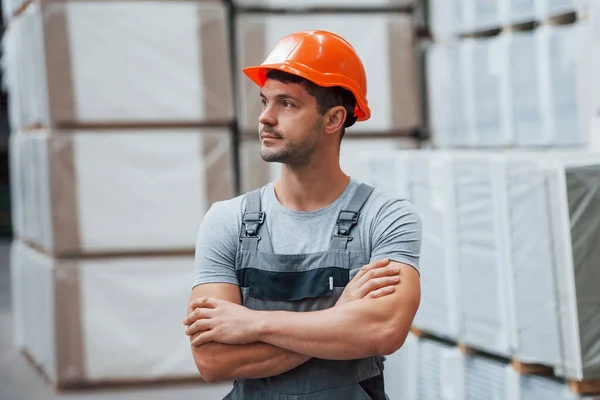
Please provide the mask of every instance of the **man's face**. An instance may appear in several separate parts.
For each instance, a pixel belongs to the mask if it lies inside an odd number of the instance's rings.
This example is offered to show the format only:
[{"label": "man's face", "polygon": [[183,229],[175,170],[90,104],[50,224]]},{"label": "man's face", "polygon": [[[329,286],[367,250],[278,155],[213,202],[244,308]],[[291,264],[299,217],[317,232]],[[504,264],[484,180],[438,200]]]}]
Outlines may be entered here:
[{"label": "man's face", "polygon": [[259,134],[261,142],[261,158],[268,162],[278,162],[298,166],[307,165],[310,161],[322,138],[323,124],[323,118],[317,111],[316,99],[307,92],[301,84],[293,83],[283,83],[272,79],[268,79],[262,89],[261,94],[263,109],[259,118]]}]

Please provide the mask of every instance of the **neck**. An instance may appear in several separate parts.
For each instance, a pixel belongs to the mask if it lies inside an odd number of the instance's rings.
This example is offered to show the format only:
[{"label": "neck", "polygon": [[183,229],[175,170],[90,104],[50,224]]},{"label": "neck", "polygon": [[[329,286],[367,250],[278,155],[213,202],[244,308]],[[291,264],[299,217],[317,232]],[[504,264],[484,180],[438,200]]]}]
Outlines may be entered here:
[{"label": "neck", "polygon": [[328,162],[315,163],[307,166],[299,167],[283,164],[280,179],[275,182],[275,192],[279,202],[285,207],[297,211],[315,211],[325,207],[334,202],[343,192],[349,183],[350,179],[340,168],[337,157],[333,162]]}]

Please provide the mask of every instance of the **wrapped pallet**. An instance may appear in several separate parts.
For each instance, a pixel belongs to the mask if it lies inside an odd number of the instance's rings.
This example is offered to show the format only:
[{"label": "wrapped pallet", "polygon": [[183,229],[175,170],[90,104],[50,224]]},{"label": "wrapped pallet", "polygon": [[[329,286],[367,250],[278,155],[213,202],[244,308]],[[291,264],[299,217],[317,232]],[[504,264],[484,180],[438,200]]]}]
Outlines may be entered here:
[{"label": "wrapped pallet", "polygon": [[446,148],[457,148],[467,146],[472,140],[469,136],[470,132],[467,128],[466,107],[467,100],[464,95],[465,89],[463,82],[463,75],[465,59],[461,50],[460,42],[448,42],[433,45],[428,49],[426,59],[428,102],[428,110],[433,142],[437,147]]},{"label": "wrapped pallet", "polygon": [[534,0],[503,0],[501,3],[501,15],[502,25],[506,26],[507,25],[523,23],[533,21],[535,17],[535,7]]},{"label": "wrapped pallet", "polygon": [[390,400],[419,400],[417,383],[418,375],[418,371],[416,367],[418,364],[418,351],[419,339],[415,336],[409,333],[402,347],[394,353],[386,357],[384,365],[384,372],[385,392]]},{"label": "wrapped pallet", "polygon": [[468,146],[481,148],[502,147],[510,146],[513,142],[513,133],[510,128],[509,120],[510,102],[508,79],[508,41],[504,35],[495,37],[463,40],[461,47],[463,62],[463,72],[465,111]]},{"label": "wrapped pallet", "polygon": [[462,342],[469,346],[500,356],[509,356],[511,349],[511,335],[514,320],[511,312],[508,262],[506,258],[506,239],[509,234],[500,198],[496,196],[498,181],[495,176],[501,166],[490,161],[490,155],[482,152],[475,154],[462,154],[453,161],[453,176],[455,184],[458,254],[459,280],[463,334]]},{"label": "wrapped pallet", "polygon": [[464,399],[465,393],[464,379],[465,381],[464,357],[457,348],[445,343],[427,339],[419,339],[418,348],[418,363],[416,367],[418,371],[418,400],[443,400]]},{"label": "wrapped pallet", "polygon": [[63,131],[44,130],[14,133],[11,140],[12,169],[14,186],[13,200],[16,230],[20,237],[56,256],[109,253],[193,251],[199,222],[212,202],[232,197],[234,175],[230,150],[230,130],[219,128],[159,130]]},{"label": "wrapped pallet", "polygon": [[465,400],[495,399],[502,400],[507,400],[511,399],[507,394],[508,387],[506,375],[507,364],[501,361],[477,355],[470,355],[465,357],[464,363],[465,373]]},{"label": "wrapped pallet", "polygon": [[63,260],[54,259],[15,240],[12,251],[11,266],[15,284],[12,293],[16,311],[17,343],[43,371],[49,380],[57,387],[69,387],[78,385],[100,383],[117,383],[166,379],[197,378],[198,374],[182,321],[186,314],[190,287],[194,273],[194,256],[98,258]]},{"label": "wrapped pallet", "polygon": [[564,365],[556,369],[558,375],[573,379],[600,378],[600,348],[597,341],[600,336],[600,300],[598,286],[600,279],[600,248],[598,244],[600,240],[600,158],[596,157],[571,156],[567,159],[549,164],[551,175],[549,183],[550,193],[550,209],[553,226],[553,238],[557,270],[559,317],[561,330],[560,335],[564,358]]},{"label": "wrapped pallet", "polygon": [[215,1],[196,2],[188,1],[69,1],[56,2],[39,1],[29,6],[23,14],[10,23],[4,39],[5,52],[3,61],[10,95],[11,127],[17,129],[40,124],[44,127],[69,127],[93,124],[105,126],[112,125],[168,124],[189,125],[228,123],[233,119],[231,71],[228,47],[229,41],[225,5]]},{"label": "wrapped pallet", "polygon": [[307,0],[291,2],[287,0],[234,0],[234,5],[242,7],[254,7],[295,10],[298,9],[325,8],[379,8],[388,7],[393,8],[410,6],[414,4],[416,0]]},{"label": "wrapped pallet", "polygon": [[576,0],[535,0],[535,11],[536,19],[541,20],[545,20],[551,17],[556,16],[562,14],[573,12],[576,10]]},{"label": "wrapped pallet", "polygon": [[496,28],[501,25],[502,17],[502,3],[509,0],[463,0],[463,19],[465,23],[465,32],[472,32]]},{"label": "wrapped pallet", "polygon": [[434,38],[437,43],[444,42],[448,40],[453,40],[456,36],[464,31],[463,10],[463,0],[429,0],[429,16],[430,25]]},{"label": "wrapped pallet", "polygon": [[585,27],[581,24],[555,26],[549,25],[540,27],[536,30],[538,53],[538,60],[536,64],[539,68],[537,74],[541,77],[542,87],[540,93],[540,97],[543,113],[543,123],[542,132],[548,137],[550,145],[567,146],[582,146],[588,142],[587,123],[585,104],[581,104],[581,97],[587,90],[591,92],[588,87],[593,82],[581,75],[589,60],[583,54],[582,40],[584,40]]},{"label": "wrapped pallet", "polygon": [[555,378],[532,375],[521,375],[510,369],[507,372],[507,377],[508,390],[506,400],[517,400],[597,400],[598,396],[581,396],[576,394],[571,391],[564,381]]},{"label": "wrapped pallet", "polygon": [[542,121],[542,99],[540,95],[542,84],[540,73],[541,66],[540,61],[536,54],[536,37],[533,31],[505,33],[504,38],[508,47],[508,77],[507,82],[509,94],[508,109],[506,115],[506,124],[514,139],[514,143],[517,147],[540,146],[549,146],[552,142],[547,133],[543,128]]},{"label": "wrapped pallet", "polygon": [[452,164],[448,154],[437,152],[419,152],[408,155],[408,166],[405,173],[408,177],[409,199],[414,205],[421,218],[423,226],[422,248],[420,262],[422,296],[420,306],[414,320],[413,325],[427,332],[455,341],[459,341],[461,332],[460,325],[461,315],[459,298],[460,286],[457,254],[456,209],[453,183]]},{"label": "wrapped pallet", "polygon": [[[350,42],[362,60],[367,74],[368,90],[367,96],[373,116],[367,121],[358,123],[348,129],[347,134],[371,132],[386,133],[408,132],[420,126],[421,121],[417,53],[415,46],[415,29],[412,15],[399,13],[373,13],[363,14],[325,13],[303,14],[266,14],[240,13],[237,18],[237,60],[240,67],[261,64],[281,38],[293,32],[312,29],[326,30],[338,34]],[[259,94],[260,89],[239,70],[239,119],[240,127],[243,132],[255,132],[262,106]]]}]

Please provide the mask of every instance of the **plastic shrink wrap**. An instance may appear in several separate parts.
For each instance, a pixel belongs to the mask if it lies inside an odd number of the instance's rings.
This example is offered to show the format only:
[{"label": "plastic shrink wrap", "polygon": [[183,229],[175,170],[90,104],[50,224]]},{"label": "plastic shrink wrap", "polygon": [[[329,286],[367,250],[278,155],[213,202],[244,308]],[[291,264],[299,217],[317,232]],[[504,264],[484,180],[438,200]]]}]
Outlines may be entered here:
[{"label": "plastic shrink wrap", "polygon": [[199,222],[212,202],[232,197],[234,193],[233,181],[234,175],[230,150],[230,137],[228,129],[208,128],[204,129],[103,131],[48,131],[44,130],[13,134],[11,138],[11,168],[14,182],[13,199],[16,231],[20,237],[54,255],[72,255],[135,252],[193,251]]},{"label": "plastic shrink wrap", "polygon": [[465,357],[464,363],[465,373],[465,400],[478,400],[482,399],[505,400],[511,399],[507,394],[506,370],[507,366],[503,362],[479,356],[470,355]]},{"label": "plastic shrink wrap", "polygon": [[432,45],[428,49],[426,57],[426,64],[429,120],[433,133],[432,139],[436,146],[444,148],[452,148],[465,147],[471,141],[467,127],[467,120],[466,113],[469,108],[467,104],[471,99],[466,99],[463,72],[463,64],[466,60],[463,56],[463,51],[460,42],[446,42]]},{"label": "plastic shrink wrap", "polygon": [[535,17],[535,0],[503,0],[501,6],[501,15],[502,25],[507,25],[516,24],[533,21]]},{"label": "plastic shrink wrap", "polygon": [[415,336],[409,333],[402,347],[394,353],[386,357],[384,365],[384,372],[385,390],[390,400],[419,400],[417,383],[418,375],[418,371],[416,367],[418,364],[418,349],[419,339]]},{"label": "plastic shrink wrap", "polygon": [[421,217],[423,228],[420,265],[422,295],[419,309],[414,320],[413,325],[427,332],[458,342],[461,336],[460,323],[461,319],[459,291],[458,249],[454,188],[454,179],[450,156],[441,152],[430,153],[422,151],[418,153],[404,154],[408,165],[405,173],[408,177],[408,197]]},{"label": "plastic shrink wrap", "polygon": [[463,19],[465,23],[464,31],[470,32],[496,28],[501,25],[502,11],[502,3],[509,0],[462,0],[463,14]]},{"label": "plastic shrink wrap", "polygon": [[549,163],[550,208],[557,273],[559,315],[561,346],[564,358],[564,365],[556,369],[558,375],[573,379],[596,378],[600,377],[600,348],[598,340],[600,336],[600,299],[598,287],[600,280],[600,245],[600,167],[600,157],[569,156]]},{"label": "plastic shrink wrap", "polygon": [[544,20],[554,16],[575,11],[576,9],[576,4],[577,0],[534,0],[536,19],[540,20]]},{"label": "plastic shrink wrap", "polygon": [[418,363],[416,367],[418,371],[418,400],[445,400],[464,399],[464,357],[457,348],[447,344],[427,339],[419,339],[418,348]]},{"label": "plastic shrink wrap", "polygon": [[458,35],[463,32],[463,11],[464,0],[429,0],[429,19],[432,33],[436,42],[438,43],[453,39]]},{"label": "plastic shrink wrap", "polygon": [[23,14],[10,23],[3,39],[3,66],[6,77],[5,85],[10,93],[11,125],[14,130],[39,124],[45,127],[71,127],[84,124],[205,124],[228,123],[233,119],[232,78],[228,48],[228,32],[225,5],[219,2],[165,1],[128,1],[118,2],[96,1],[73,1],[51,2],[41,1],[30,5]]},{"label": "plastic shrink wrap", "polygon": [[495,178],[501,166],[490,162],[490,154],[481,153],[463,154],[453,160],[453,167],[457,227],[459,281],[462,317],[463,344],[497,355],[506,356],[510,355],[512,323],[509,289],[509,272],[505,255],[506,238],[508,234],[505,218],[502,213],[502,205],[496,195],[498,182]]},{"label": "plastic shrink wrap", "polygon": [[243,6],[282,9],[293,9],[328,8],[380,8],[387,7],[394,8],[414,5],[415,0],[305,0],[301,1],[275,0],[234,0],[234,5]]},{"label": "plastic shrink wrap", "polygon": [[[408,131],[420,127],[420,89],[418,75],[417,51],[415,45],[415,28],[411,14],[389,13],[346,14],[340,13],[287,14],[264,14],[240,13],[237,18],[237,57],[240,68],[262,63],[279,40],[290,33],[307,29],[324,29],[340,35],[350,42],[361,58],[367,73],[369,105],[372,111],[371,118],[367,121],[356,124],[348,130],[348,136],[355,132],[389,132]],[[239,119],[240,127],[243,132],[255,132],[262,105],[259,94],[260,89],[239,70]]]},{"label": "plastic shrink wrap", "polygon": [[59,387],[81,384],[188,378],[199,377],[181,321],[186,316],[190,285],[194,272],[194,256],[180,256],[101,258],[66,260],[53,259],[15,240],[12,249],[11,266],[14,283],[12,294],[16,320],[17,344],[30,355],[52,383]]},{"label": "plastic shrink wrap", "polygon": [[462,40],[461,49],[463,60],[463,74],[465,111],[468,140],[468,146],[481,148],[502,147],[509,147],[513,142],[513,133],[510,129],[509,122],[510,100],[508,88],[508,39],[503,35],[490,38],[468,39]]}]

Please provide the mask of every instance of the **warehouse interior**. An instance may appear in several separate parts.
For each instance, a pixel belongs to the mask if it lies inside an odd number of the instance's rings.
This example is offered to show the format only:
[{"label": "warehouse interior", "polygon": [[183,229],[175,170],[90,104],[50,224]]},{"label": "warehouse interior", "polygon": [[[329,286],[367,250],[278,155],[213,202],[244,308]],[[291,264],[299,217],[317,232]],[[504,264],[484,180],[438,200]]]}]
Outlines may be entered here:
[{"label": "warehouse interior", "polygon": [[2,0],[0,125],[0,400],[85,399],[224,399],[233,382],[204,383],[196,367],[182,323],[194,278],[194,255],[199,224],[211,205],[263,186],[279,177],[280,165],[261,160],[257,118],[261,111],[259,89],[241,73],[244,66],[260,64],[282,37],[293,32],[310,29],[332,31],[349,41],[362,59],[367,76],[371,119],[349,128],[341,143],[340,164],[347,175],[413,203],[422,220],[421,303],[403,348],[385,358],[386,395],[392,400],[600,400],[600,0]]}]

